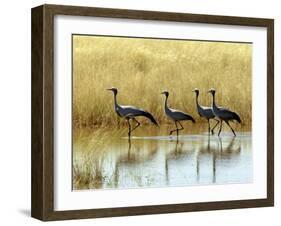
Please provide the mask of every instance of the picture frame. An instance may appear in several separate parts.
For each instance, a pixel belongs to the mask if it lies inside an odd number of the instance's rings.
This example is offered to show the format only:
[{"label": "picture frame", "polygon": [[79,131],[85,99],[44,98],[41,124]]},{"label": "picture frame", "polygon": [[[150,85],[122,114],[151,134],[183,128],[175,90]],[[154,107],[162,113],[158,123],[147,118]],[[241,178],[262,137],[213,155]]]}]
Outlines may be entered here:
[{"label": "picture frame", "polygon": [[[108,217],[136,215],[173,213],[180,212],[245,208],[274,206],[274,19],[236,17],[194,14],[162,12],[86,7],[55,5],[42,5],[32,9],[32,113],[32,164],[31,171],[32,175],[31,204],[31,213],[32,217],[45,221],[73,219]],[[56,197],[54,193],[55,186],[54,157],[54,151],[55,147],[54,140],[54,112],[56,111],[54,103],[55,94],[54,93],[55,86],[54,71],[54,39],[56,31],[54,27],[54,21],[56,15],[61,15],[79,17],[90,17],[132,20],[162,22],[174,22],[200,24],[208,24],[230,26],[253,27],[260,27],[266,29],[267,37],[266,44],[267,50],[266,63],[267,69],[266,73],[267,89],[267,105],[266,162],[266,198],[187,203],[182,203],[151,205],[145,205],[105,208],[81,209],[62,210],[62,211],[55,210],[54,205]]]}]

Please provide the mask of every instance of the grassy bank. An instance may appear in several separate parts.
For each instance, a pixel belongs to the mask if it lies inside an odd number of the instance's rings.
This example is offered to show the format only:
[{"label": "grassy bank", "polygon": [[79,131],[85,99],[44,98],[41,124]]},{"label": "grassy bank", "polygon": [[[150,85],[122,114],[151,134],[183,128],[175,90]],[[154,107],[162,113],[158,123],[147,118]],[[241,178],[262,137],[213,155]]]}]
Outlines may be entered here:
[{"label": "grassy bank", "polygon": [[113,86],[119,88],[118,100],[120,104],[138,106],[151,112],[159,123],[164,124],[169,123],[163,111],[163,105],[164,97],[159,93],[166,88],[170,93],[169,103],[171,107],[180,109],[191,114],[200,122],[195,106],[195,96],[191,91],[197,87],[201,92],[199,99],[201,104],[210,105],[210,96],[206,93],[209,88],[213,87],[217,89],[217,103],[235,111],[240,115],[245,125],[251,125],[251,95],[252,91],[251,80],[252,46],[248,44],[209,42],[183,41],[157,40],[147,39],[80,36],[73,36],[73,127],[84,127],[116,125],[124,122],[115,115],[113,107],[113,94],[105,89]]}]

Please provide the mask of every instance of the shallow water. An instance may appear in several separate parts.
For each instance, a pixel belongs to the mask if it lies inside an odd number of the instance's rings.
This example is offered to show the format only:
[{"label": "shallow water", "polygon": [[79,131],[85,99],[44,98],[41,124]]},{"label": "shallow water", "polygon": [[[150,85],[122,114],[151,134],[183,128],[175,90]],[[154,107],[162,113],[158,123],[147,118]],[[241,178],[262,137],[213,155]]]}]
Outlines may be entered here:
[{"label": "shallow water", "polygon": [[83,133],[74,139],[73,154],[73,190],[88,189],[121,189],[151,187],[182,186],[203,185],[237,183],[252,183],[252,155],[251,132],[237,132],[237,136],[233,137],[232,133],[227,132],[223,132],[219,138],[217,135],[210,136],[206,133],[193,134],[174,136],[152,135],[154,136],[142,136],[138,134],[129,139],[122,133],[114,133],[111,131],[105,135],[106,139],[104,139],[103,133],[95,134],[87,133],[87,136]]}]

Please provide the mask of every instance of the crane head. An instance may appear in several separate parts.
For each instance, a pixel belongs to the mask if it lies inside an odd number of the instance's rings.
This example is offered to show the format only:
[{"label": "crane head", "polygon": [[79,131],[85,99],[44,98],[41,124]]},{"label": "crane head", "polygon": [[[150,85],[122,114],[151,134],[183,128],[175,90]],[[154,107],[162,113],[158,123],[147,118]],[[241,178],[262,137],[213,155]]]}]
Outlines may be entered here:
[{"label": "crane head", "polygon": [[167,98],[169,96],[169,92],[165,90],[166,91],[164,91],[160,94],[164,94]]},{"label": "crane head", "polygon": [[194,92],[198,95],[199,94],[199,90],[200,89],[196,88],[193,90],[191,91]]},{"label": "crane head", "polygon": [[212,88],[207,92],[213,94],[214,95],[216,91],[214,88]]},{"label": "crane head", "polygon": [[117,88],[113,87],[109,89],[106,89],[111,91],[116,95],[118,91]]}]

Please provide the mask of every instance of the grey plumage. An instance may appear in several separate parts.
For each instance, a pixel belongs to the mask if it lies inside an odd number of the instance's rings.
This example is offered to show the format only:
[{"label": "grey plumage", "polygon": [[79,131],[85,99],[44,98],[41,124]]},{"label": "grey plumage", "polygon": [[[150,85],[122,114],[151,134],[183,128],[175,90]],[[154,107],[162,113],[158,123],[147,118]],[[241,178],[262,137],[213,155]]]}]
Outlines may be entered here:
[{"label": "grey plumage", "polygon": [[[219,120],[215,119],[215,116],[213,112],[211,107],[204,106],[200,105],[198,100],[199,96],[199,89],[195,88],[193,91],[196,95],[196,103],[197,109],[199,116],[205,118],[208,122],[208,132],[214,134],[214,130],[217,126],[219,122]],[[212,119],[216,121],[216,123],[215,125],[211,130],[210,126],[210,119]]]},{"label": "grey plumage", "polygon": [[236,136],[235,132],[231,126],[230,127],[229,121],[236,121],[239,123],[241,123],[241,120],[238,114],[225,108],[219,107],[217,107],[215,100],[215,96],[216,90],[212,88],[208,92],[212,94],[212,100],[213,98],[212,105],[212,110],[215,116],[219,118],[220,120],[220,128],[218,134],[219,135],[220,135],[222,128],[222,123],[223,121],[229,126],[232,131],[234,135],[235,136]]},{"label": "grey plumage", "polygon": [[[189,120],[195,123],[195,121],[193,117],[184,112],[174,109],[168,107],[167,101],[169,94],[169,92],[168,91],[164,91],[160,94],[164,94],[165,96],[164,109],[165,113],[170,119],[174,121],[176,128],[175,130],[171,130],[169,135],[176,131],[178,136],[178,131],[184,129],[180,122],[181,121],[187,121]],[[178,128],[177,124],[178,122],[181,127],[180,129]]]},{"label": "grey plumage", "polygon": [[[129,129],[128,134],[130,138],[130,136],[132,131],[136,129],[140,124],[136,119],[136,117],[142,116],[148,118],[154,125],[158,126],[158,124],[154,118],[151,113],[140,108],[134,107],[136,106],[131,106],[119,105],[117,102],[117,95],[118,91],[117,88],[113,88],[115,87],[108,89],[106,89],[112,91],[114,95],[114,109],[118,116],[126,119],[128,123]],[[131,119],[137,123],[137,124],[132,130],[131,128],[130,119],[131,121]]]}]

